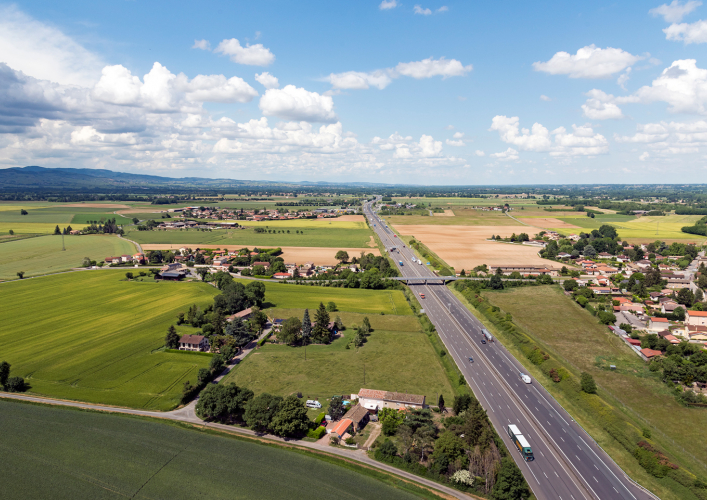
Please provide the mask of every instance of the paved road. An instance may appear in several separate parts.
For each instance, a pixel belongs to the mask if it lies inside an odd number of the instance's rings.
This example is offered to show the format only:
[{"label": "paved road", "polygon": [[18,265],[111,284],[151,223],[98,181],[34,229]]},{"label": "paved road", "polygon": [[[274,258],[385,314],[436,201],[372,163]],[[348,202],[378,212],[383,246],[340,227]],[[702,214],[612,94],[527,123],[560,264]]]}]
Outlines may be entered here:
[{"label": "paved road", "polygon": [[[415,294],[425,293],[425,299],[419,299],[428,317],[435,326],[442,340],[481,403],[498,433],[504,441],[538,499],[614,499],[645,500],[657,498],[633,482],[545,390],[539,383],[524,384],[519,377],[522,367],[498,341],[482,344],[481,323],[445,286],[432,284],[411,284],[410,288]],[[413,261],[415,255],[373,211],[370,204],[365,204],[365,215],[387,249],[397,247],[390,255],[404,276],[434,277],[434,273],[426,266]],[[535,460],[526,463],[507,434],[508,424],[515,424],[528,440],[534,452]]]},{"label": "paved road", "polygon": [[12,393],[0,393],[0,402],[4,399],[12,399],[52,405],[63,406],[116,413],[158,418],[189,423],[247,436],[256,437],[264,441],[270,441],[289,446],[302,448],[337,456],[341,458],[361,463],[372,468],[380,469],[414,483],[420,484],[441,494],[447,498],[455,498],[463,500],[467,500],[471,497],[461,492],[418,476],[406,472],[371,458],[362,450],[344,449],[310,442],[280,438],[269,435],[263,435],[248,429],[215,423],[205,422],[196,416],[195,409],[196,401],[183,408],[169,412],[160,412],[93,404]]}]

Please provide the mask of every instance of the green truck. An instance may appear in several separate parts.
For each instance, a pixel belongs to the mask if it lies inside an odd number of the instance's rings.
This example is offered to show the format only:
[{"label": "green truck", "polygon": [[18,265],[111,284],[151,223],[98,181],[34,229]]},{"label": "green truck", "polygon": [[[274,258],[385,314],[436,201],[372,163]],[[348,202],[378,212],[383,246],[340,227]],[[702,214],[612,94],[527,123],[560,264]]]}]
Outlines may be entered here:
[{"label": "green truck", "polygon": [[520,432],[516,425],[508,425],[507,430],[508,435],[513,441],[515,445],[521,454],[525,461],[533,461],[534,459],[533,453],[530,445],[527,440]]}]

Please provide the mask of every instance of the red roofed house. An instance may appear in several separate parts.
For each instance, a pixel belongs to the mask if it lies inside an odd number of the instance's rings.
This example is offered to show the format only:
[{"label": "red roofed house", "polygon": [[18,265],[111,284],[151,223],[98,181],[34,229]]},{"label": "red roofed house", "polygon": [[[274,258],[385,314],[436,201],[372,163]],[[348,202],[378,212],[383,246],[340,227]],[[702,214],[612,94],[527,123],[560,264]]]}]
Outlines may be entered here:
[{"label": "red roofed house", "polygon": [[630,345],[635,346],[639,346],[639,348],[641,344],[641,340],[639,339],[635,339],[627,338],[626,340]]},{"label": "red roofed house", "polygon": [[252,313],[252,308],[248,308],[232,315],[227,317],[227,321],[232,322],[236,317],[240,318],[244,321],[248,320],[250,317]]},{"label": "red roofed house", "polygon": [[381,408],[387,408],[400,409],[408,407],[412,407],[425,408],[425,396],[387,391],[364,389],[362,388],[358,394],[359,404],[370,411],[376,411]]},{"label": "red roofed house", "polygon": [[648,330],[659,331],[666,330],[669,326],[669,322],[666,318],[650,317],[649,319]]},{"label": "red roofed house", "polygon": [[277,279],[287,279],[291,277],[291,274],[286,272],[277,272],[279,273],[274,273],[273,277]]},{"label": "red roofed house", "polygon": [[344,435],[349,432],[349,430],[353,431],[353,421],[348,418],[343,418],[340,422],[336,423],[329,433],[335,435],[341,439],[343,439]]},{"label": "red roofed house", "polygon": [[692,326],[707,326],[707,311],[690,311],[689,309],[686,313],[686,317],[685,324]]},{"label": "red roofed house", "polygon": [[199,335],[185,335],[180,338],[179,343],[179,350],[198,351],[205,351],[209,349],[209,342],[207,338],[203,336]]},{"label": "red roofed house", "polygon": [[643,357],[647,360],[651,359],[654,357],[661,356],[662,352],[658,350],[648,349],[650,348],[645,348],[640,350],[640,352]]}]

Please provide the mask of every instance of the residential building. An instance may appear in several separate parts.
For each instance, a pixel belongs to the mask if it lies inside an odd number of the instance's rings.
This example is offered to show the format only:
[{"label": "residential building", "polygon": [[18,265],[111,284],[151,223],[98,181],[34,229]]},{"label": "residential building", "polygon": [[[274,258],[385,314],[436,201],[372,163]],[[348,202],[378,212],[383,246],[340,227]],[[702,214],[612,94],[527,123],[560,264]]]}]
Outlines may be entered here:
[{"label": "residential building", "polygon": [[209,347],[209,342],[207,337],[199,335],[185,335],[180,338],[179,343],[179,350],[196,351],[208,351]]},{"label": "residential building", "polygon": [[650,317],[649,320],[647,329],[655,332],[662,331],[668,328],[670,324],[667,318]]},{"label": "residential building", "polygon": [[688,310],[686,313],[686,317],[685,321],[686,325],[693,326],[707,326],[707,311],[692,311]]},{"label": "residential building", "polygon": [[402,393],[387,391],[366,389],[362,388],[357,395],[352,395],[352,398],[358,398],[359,404],[368,410],[375,412],[379,409],[384,408],[390,408],[399,409],[407,407],[425,408],[425,396]]},{"label": "residential building", "polygon": [[369,411],[365,408],[359,404],[355,404],[344,416],[344,419],[350,419],[353,424],[354,431],[358,432],[368,423],[369,419]]},{"label": "residential building", "polygon": [[346,439],[344,436],[349,433],[349,431],[353,432],[353,422],[350,418],[345,418],[340,421],[334,425],[328,433],[336,436],[340,439]]}]

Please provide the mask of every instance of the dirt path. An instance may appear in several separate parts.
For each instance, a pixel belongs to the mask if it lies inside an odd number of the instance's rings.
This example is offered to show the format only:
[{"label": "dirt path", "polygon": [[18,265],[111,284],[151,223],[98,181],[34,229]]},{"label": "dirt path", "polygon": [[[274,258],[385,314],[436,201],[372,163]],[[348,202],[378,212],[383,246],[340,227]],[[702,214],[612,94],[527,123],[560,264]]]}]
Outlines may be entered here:
[{"label": "dirt path", "polygon": [[380,434],[381,430],[381,423],[369,423],[368,425],[374,426],[371,431],[371,434],[365,442],[363,447],[367,449],[371,447],[373,443],[377,438]]}]

